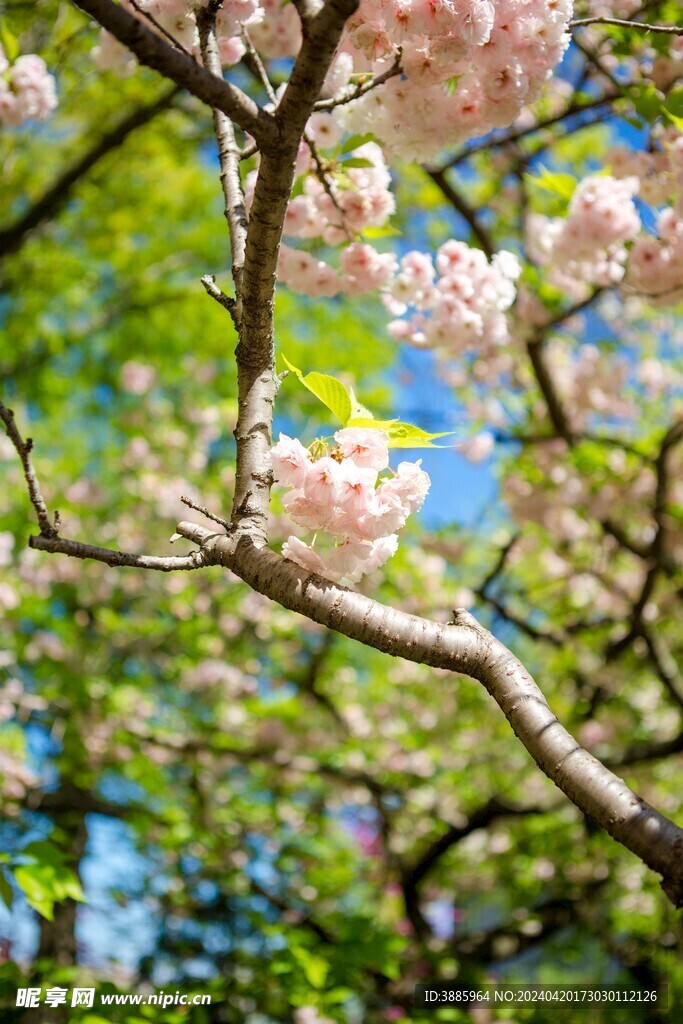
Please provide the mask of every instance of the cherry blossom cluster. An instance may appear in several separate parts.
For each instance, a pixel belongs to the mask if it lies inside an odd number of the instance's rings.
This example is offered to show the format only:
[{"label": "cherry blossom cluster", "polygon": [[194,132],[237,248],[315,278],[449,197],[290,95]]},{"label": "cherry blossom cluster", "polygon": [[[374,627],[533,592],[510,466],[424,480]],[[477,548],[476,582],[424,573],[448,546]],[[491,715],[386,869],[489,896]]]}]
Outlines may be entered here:
[{"label": "cherry blossom cluster", "polygon": [[348,123],[355,132],[371,130],[398,156],[423,159],[446,146],[512,123],[525,105],[534,100],[568,45],[567,25],[572,13],[572,0],[474,0],[431,2],[427,0],[362,0],[358,13],[347,24],[345,48],[353,57],[354,70],[381,73],[400,57],[402,75],[391,78],[381,89],[369,93],[348,108]]},{"label": "cherry blossom cluster", "polygon": [[621,147],[613,149],[608,155],[614,174],[618,177],[630,174],[636,175],[640,182],[640,197],[651,206],[660,207],[656,220],[656,234],[642,232],[635,240],[629,256],[627,284],[654,304],[661,305],[679,301],[683,293],[683,133],[672,127],[660,132],[655,140],[656,144],[650,152],[634,152]]},{"label": "cherry blossom cluster", "polygon": [[[421,507],[430,485],[429,477],[417,463],[402,462],[395,473],[378,480],[378,475],[389,468],[388,435],[381,429],[345,428],[334,434],[334,447],[317,446],[316,457],[297,440],[282,434],[271,452],[275,479],[291,490],[284,496],[283,503],[290,518],[299,526],[317,532],[310,546],[296,536],[289,536],[282,549],[285,556],[305,569],[347,586],[355,584],[366,574],[381,566],[396,552],[398,543],[397,531],[404,526],[409,515]],[[332,543],[320,550],[320,535]]]},{"label": "cherry blossom cluster", "polygon": [[522,270],[517,258],[506,250],[495,254],[490,262],[482,251],[457,240],[450,240],[440,247],[436,256],[436,268],[428,254],[412,251],[405,255],[385,297],[385,303],[389,311],[398,317],[408,313],[407,318],[395,320],[388,326],[392,336],[416,346],[435,348],[455,355],[475,348],[480,352],[489,349],[495,350],[509,340],[506,312],[515,300],[515,282]]},{"label": "cherry blossom cluster", "polygon": [[[282,5],[280,0],[224,0],[216,15],[216,36],[223,66],[228,67],[238,62],[246,52],[245,41],[247,37],[263,56],[275,58],[289,57],[297,53],[301,43],[301,31],[298,16],[292,5]],[[150,28],[158,32],[170,34],[180,45],[200,59],[196,12],[208,5],[208,0],[139,0],[137,11],[127,0],[122,0],[122,4]],[[93,51],[93,59],[99,67],[125,73],[135,66],[134,57],[112,36],[102,29],[98,46]]]},{"label": "cherry blossom cluster", "polygon": [[[317,245],[343,245],[337,269],[314,253],[284,245],[280,249],[278,278],[295,292],[312,296],[332,296],[340,292],[356,295],[382,288],[389,282],[396,268],[395,256],[378,253],[372,245],[355,241],[365,229],[384,226],[395,209],[395,201],[390,189],[391,179],[380,147],[375,142],[364,142],[345,153],[339,153],[343,130],[334,114],[316,113],[309,119],[297,161],[296,174],[302,190],[289,201],[284,227],[284,236],[304,240]],[[253,169],[245,178],[245,197],[248,209],[251,205],[257,172]]]},{"label": "cherry blossom cluster", "polygon": [[552,267],[551,280],[574,295],[580,296],[586,283],[604,287],[620,282],[624,275],[628,251],[626,244],[633,241],[640,231],[641,221],[633,197],[638,191],[639,181],[635,176],[619,179],[609,176],[589,176],[578,184],[571,199],[567,218],[549,218],[535,213],[529,217],[527,242],[529,254],[538,264]]},{"label": "cherry blossom cluster", "polygon": [[[457,4],[452,0],[364,0],[347,25],[340,50],[326,82],[326,94],[336,94],[358,75],[370,72],[380,75],[399,61],[402,72],[342,110],[351,132],[372,130],[397,156],[423,159],[443,147],[509,124],[535,99],[568,45],[567,25],[572,12],[572,0],[463,0]],[[245,53],[245,35],[263,57],[284,58],[295,56],[301,44],[301,28],[295,6],[275,0],[225,0],[217,15],[217,36],[224,66],[235,64]],[[206,6],[208,0],[141,0],[137,7],[184,47],[197,53],[196,10]],[[98,65],[126,72],[135,62],[105,31],[93,55]]]},{"label": "cherry blossom cluster", "polygon": [[667,54],[658,54],[653,61],[650,77],[658,89],[666,93],[669,89],[679,78],[683,77],[683,35],[674,38]]},{"label": "cherry blossom cluster", "polygon": [[[655,144],[650,152],[633,151],[617,146],[607,154],[613,175],[588,177],[578,184],[570,202],[567,218],[550,218],[536,214],[529,216],[527,244],[529,254],[534,261],[550,269],[550,280],[576,299],[584,298],[590,286],[606,287],[623,283],[628,294],[636,293],[657,306],[678,302],[683,294],[683,134],[672,127],[654,133]],[[644,227],[634,200],[636,194],[644,203],[657,208],[654,233]]]},{"label": "cherry blossom cluster", "polygon": [[0,123],[9,126],[17,126],[28,120],[43,120],[57,107],[57,97],[55,79],[48,71],[45,63],[42,58],[34,54],[19,56],[11,65],[1,44],[0,46]]},{"label": "cherry blossom cluster", "polygon": [[636,240],[631,251],[628,270],[627,283],[635,289],[638,294],[646,298],[652,305],[663,305],[678,302],[683,298],[683,214],[679,217],[673,208],[665,208],[657,217],[657,237],[643,234]]}]

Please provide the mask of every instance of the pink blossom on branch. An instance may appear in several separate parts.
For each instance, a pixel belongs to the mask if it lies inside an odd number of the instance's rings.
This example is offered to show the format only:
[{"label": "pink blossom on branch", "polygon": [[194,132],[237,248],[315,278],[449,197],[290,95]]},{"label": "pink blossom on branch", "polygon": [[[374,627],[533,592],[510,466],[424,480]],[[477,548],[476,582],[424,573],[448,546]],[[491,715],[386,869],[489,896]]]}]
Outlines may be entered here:
[{"label": "pink blossom on branch", "polygon": [[47,70],[46,64],[42,58],[34,54],[19,56],[11,65],[1,44],[0,47],[0,122],[8,126],[17,126],[28,120],[45,120],[57,105],[57,97],[55,79]]},{"label": "pink blossom on branch", "polygon": [[334,435],[336,446],[314,460],[299,441],[282,435],[271,451],[276,479],[292,488],[283,498],[284,509],[297,525],[316,531],[318,535],[310,545],[295,536],[290,536],[283,547],[283,555],[305,568],[347,586],[355,584],[366,574],[380,567],[396,552],[398,544],[397,532],[405,523],[409,515],[420,508],[429,489],[429,477],[418,464],[402,462],[394,475],[378,480],[378,474],[388,468],[388,435],[382,430],[346,427]]}]

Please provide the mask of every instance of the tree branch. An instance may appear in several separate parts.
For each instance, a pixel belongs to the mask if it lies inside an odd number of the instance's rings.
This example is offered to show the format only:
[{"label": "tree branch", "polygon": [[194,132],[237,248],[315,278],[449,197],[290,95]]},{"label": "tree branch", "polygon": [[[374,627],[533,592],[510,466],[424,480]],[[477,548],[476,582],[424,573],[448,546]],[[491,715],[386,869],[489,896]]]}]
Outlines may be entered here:
[{"label": "tree branch", "polygon": [[201,550],[186,556],[157,556],[137,555],[94,546],[63,538],[58,535],[59,515],[56,511],[53,522],[41,493],[39,482],[30,457],[33,445],[31,437],[24,441],[16,425],[13,412],[0,401],[0,417],[5,425],[6,432],[21,460],[30,500],[34,508],[40,529],[40,535],[29,537],[29,547],[53,553],[62,553],[81,559],[92,559],[114,566],[124,566],[165,571],[194,569],[206,564]]},{"label": "tree branch", "polygon": [[[240,171],[240,149],[237,144],[231,118],[214,106],[213,111],[214,131],[218,145],[219,161],[221,170],[220,177],[225,203],[224,214],[228,225],[232,260],[232,273],[235,289],[235,304],[231,314],[238,330],[241,318],[241,292],[248,222]],[[216,14],[208,8],[197,12],[197,19],[202,57],[205,68],[217,77],[222,77],[222,68],[216,33]]]},{"label": "tree branch", "polygon": [[318,100],[314,105],[314,110],[330,110],[354,101],[369,92],[377,88],[392,78],[401,74],[401,54],[399,51],[392,66],[384,72],[354,86],[349,86],[334,97],[323,100]]},{"label": "tree branch", "polygon": [[501,817],[534,815],[546,812],[540,807],[521,807],[498,797],[493,797],[471,813],[465,823],[459,826],[452,825],[426,848],[420,856],[405,873],[402,882],[406,912],[418,935],[425,935],[428,931],[427,923],[420,908],[419,885],[441,857],[455,845],[475,831],[485,828]]},{"label": "tree branch", "polygon": [[572,29],[595,24],[602,24],[630,28],[636,28],[646,32],[651,32],[669,34],[683,36],[683,27],[679,26],[673,26],[659,25],[608,17],[598,16],[593,16],[574,20],[569,23],[569,28]]},{"label": "tree branch", "polygon": [[551,423],[557,435],[565,440],[570,447],[574,444],[575,436],[553,379],[546,362],[542,340],[530,340],[526,346],[535,377],[546,405]]},{"label": "tree branch", "polygon": [[223,112],[244,130],[253,136],[261,147],[277,146],[277,133],[272,115],[264,111],[248,96],[235,86],[200,66],[195,60],[172,46],[122,7],[109,0],[73,0],[74,4],[92,17],[121,43],[133,52],[141,63],[159,72],[209,105]]},{"label": "tree branch", "polygon": [[201,545],[208,563],[224,564],[254,589],[287,608],[375,649],[416,662],[465,674],[481,682],[500,707],[517,735],[538,765],[579,808],[663,877],[662,887],[676,906],[683,906],[683,830],[648,805],[573,739],[553,714],[542,693],[522,664],[466,611],[457,609],[452,625],[438,624],[394,609],[307,572],[267,548],[257,546],[244,534],[238,539],[215,534],[193,523],[180,523],[177,532]]},{"label": "tree branch", "polygon": [[21,461],[31,503],[33,505],[41,532],[41,539],[52,539],[57,537],[58,518],[52,523],[47,506],[42,496],[39,483],[31,459],[31,453],[33,446],[33,441],[30,437],[24,441],[16,425],[13,411],[5,406],[0,399],[0,418],[4,423],[7,435],[17,452]]},{"label": "tree branch", "polygon": [[248,534],[257,544],[265,544],[268,536],[268,514],[272,472],[270,468],[271,428],[275,398],[280,383],[274,370],[273,313],[276,270],[283,225],[294,178],[295,160],[308,118],[318,97],[347,19],[357,8],[358,0],[329,0],[310,23],[288,84],[275,114],[280,143],[276,151],[262,147],[262,156],[251,208],[247,235],[242,293],[242,317],[239,343],[236,352],[238,372],[238,417],[235,433],[237,446],[236,477],[232,516],[234,528]]},{"label": "tree branch", "polygon": [[28,235],[55,215],[68,200],[78,182],[106,155],[123,144],[130,134],[150,121],[173,104],[181,89],[175,85],[171,90],[165,91],[154,103],[139,106],[132,111],[98,141],[74,163],[63,171],[49,188],[19,217],[15,223],[0,229],[0,257],[9,254],[19,249]]},{"label": "tree branch", "polygon": [[187,556],[158,556],[134,554],[95,546],[63,538],[56,535],[50,536],[40,535],[29,538],[29,547],[51,553],[60,553],[81,559],[93,559],[115,567],[128,567],[165,572],[196,569],[206,564],[201,551],[196,551]]},{"label": "tree branch", "polygon": [[576,116],[588,111],[596,111],[603,107],[608,107],[621,95],[621,91],[602,96],[581,104],[570,104],[562,111],[534,125],[512,131],[498,137],[486,138],[468,147],[451,159],[443,166],[444,170],[450,167],[454,167],[478,153],[510,144],[558,124],[571,117]]},{"label": "tree branch", "polygon": [[444,196],[453,207],[464,219],[470,227],[473,233],[489,260],[494,255],[495,247],[487,229],[483,226],[476,213],[456,190],[447,179],[445,169],[431,169],[424,166],[424,170],[441,191]]}]

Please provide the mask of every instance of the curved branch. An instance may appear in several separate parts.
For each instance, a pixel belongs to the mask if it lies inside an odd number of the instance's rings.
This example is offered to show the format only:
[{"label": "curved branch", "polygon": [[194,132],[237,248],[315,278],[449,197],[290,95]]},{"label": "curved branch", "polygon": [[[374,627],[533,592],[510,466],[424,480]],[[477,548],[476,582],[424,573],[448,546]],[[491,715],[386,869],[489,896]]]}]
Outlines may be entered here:
[{"label": "curved branch", "polygon": [[422,854],[406,872],[402,883],[407,914],[418,935],[427,933],[428,927],[419,904],[419,885],[441,857],[455,845],[477,830],[485,828],[501,817],[523,816],[545,813],[545,809],[540,807],[520,807],[497,797],[493,797],[484,804],[474,810],[463,825],[459,826],[452,825],[426,848]]},{"label": "curved branch", "polygon": [[206,70],[192,58],[172,46],[122,7],[109,0],[73,0],[74,4],[93,18],[133,53],[141,63],[159,72],[209,105],[223,112],[245,131],[252,135],[261,146],[277,145],[277,133],[272,115],[264,111],[248,96],[232,84]]},{"label": "curved branch", "polygon": [[453,624],[439,624],[399,611],[307,572],[265,547],[258,548],[245,534],[238,539],[212,533],[197,524],[180,523],[178,533],[201,544],[207,563],[219,563],[230,569],[256,591],[317,622],[377,650],[411,661],[468,675],[482,683],[504,713],[514,731],[544,773],[579,808],[662,877],[662,887],[676,907],[683,907],[683,830],[638,797],[629,787],[583,748],[560,724],[534,680],[514,655],[463,609],[455,610]]},{"label": "curved branch", "polygon": [[56,214],[68,200],[76,184],[106,155],[123,144],[131,133],[150,122],[156,116],[170,107],[179,93],[179,87],[175,86],[150,104],[139,106],[133,110],[99,140],[73,164],[62,172],[53,183],[14,223],[0,229],[0,257],[9,254],[19,249],[27,236]]}]

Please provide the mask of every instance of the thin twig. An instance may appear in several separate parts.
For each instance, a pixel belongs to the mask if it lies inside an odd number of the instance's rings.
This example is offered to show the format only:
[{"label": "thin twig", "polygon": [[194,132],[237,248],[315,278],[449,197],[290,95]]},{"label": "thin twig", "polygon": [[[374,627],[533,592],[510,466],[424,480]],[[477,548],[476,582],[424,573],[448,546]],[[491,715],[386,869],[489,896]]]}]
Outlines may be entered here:
[{"label": "thin twig", "polygon": [[175,48],[190,58],[195,59],[193,54],[189,51],[169,32],[161,25],[151,12],[140,7],[137,0],[130,0],[130,4],[139,15],[144,18]]},{"label": "thin twig", "polygon": [[230,528],[230,523],[226,520],[214,514],[207,508],[194,502],[193,500],[186,496],[181,495],[180,499],[182,503],[194,510],[199,512],[207,518],[222,526],[228,531]]},{"label": "thin twig", "polygon": [[57,535],[57,527],[51,522],[48,509],[40,491],[40,487],[31,458],[31,453],[33,446],[33,439],[27,438],[25,442],[16,425],[13,411],[5,406],[0,399],[0,417],[4,422],[7,435],[17,452],[21,461],[31,503],[35,510],[42,537],[54,539]]},{"label": "thin twig", "polygon": [[314,141],[308,132],[305,132],[303,138],[308,147],[315,166],[316,175],[322,186],[341,218],[342,224],[338,227],[345,232],[350,242],[353,238],[353,234],[349,229],[346,223],[345,213],[339,202],[332,186],[327,176],[325,167],[321,159]]},{"label": "thin twig", "polygon": [[579,37],[575,36],[573,40],[575,45],[604,77],[607,78],[614,88],[623,95],[631,83],[621,83],[613,74],[610,69],[603,64],[600,56],[592,51],[581,41]]},{"label": "thin twig", "polygon": [[618,93],[599,97],[582,104],[571,104],[562,111],[546,119],[528,127],[515,130],[506,134],[492,137],[473,144],[451,159],[444,165],[444,169],[448,167],[454,167],[479,153],[495,148],[503,147],[554,126],[571,117],[578,116],[585,112],[598,112],[598,116],[602,114],[601,107],[608,106],[621,96],[621,88]]},{"label": "thin twig", "polygon": [[92,559],[116,567],[128,567],[166,572],[181,570],[191,570],[199,568],[205,564],[203,552],[196,551],[187,556],[161,556],[141,555],[104,548],[66,539],[53,534],[52,536],[34,536],[29,539],[29,547],[51,553],[59,553],[82,559]]},{"label": "thin twig", "polygon": [[350,86],[344,91],[335,97],[329,99],[317,101],[314,105],[313,110],[330,110],[358,99],[362,96],[402,73],[401,64],[402,52],[399,50],[392,66],[386,71],[381,74],[361,83],[356,86]]},{"label": "thin twig", "polygon": [[677,26],[656,25],[647,23],[619,19],[615,18],[598,16],[593,16],[574,20],[568,24],[570,29],[596,24],[602,24],[630,28],[636,28],[648,32],[660,33],[678,35],[683,35],[683,27]]},{"label": "thin twig", "polygon": [[242,37],[257,76],[263,86],[270,101],[276,107],[278,102],[276,94],[260,56],[257,51],[252,42],[246,26],[242,26]]}]

